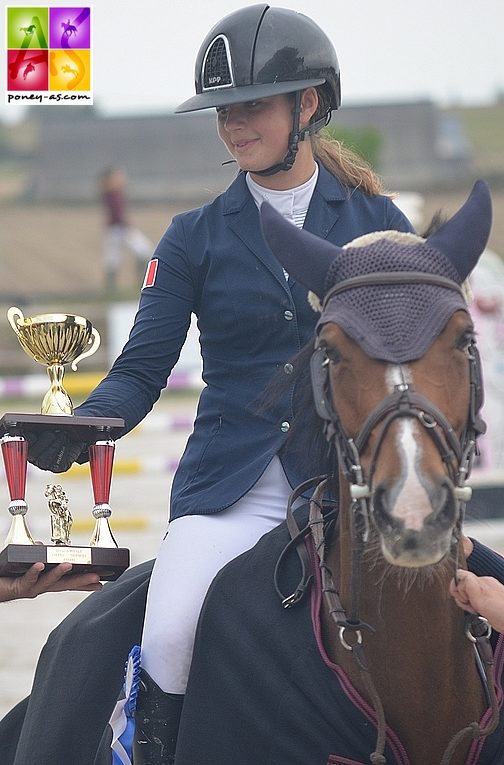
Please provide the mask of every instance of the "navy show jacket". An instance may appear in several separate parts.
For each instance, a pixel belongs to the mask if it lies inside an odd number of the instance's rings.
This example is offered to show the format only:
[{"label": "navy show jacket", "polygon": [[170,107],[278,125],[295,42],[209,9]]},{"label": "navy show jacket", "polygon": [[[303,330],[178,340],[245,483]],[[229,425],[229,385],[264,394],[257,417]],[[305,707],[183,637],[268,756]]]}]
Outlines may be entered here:
[{"label": "navy show jacket", "polygon": [[[266,412],[258,411],[256,400],[276,371],[284,368],[288,360],[312,337],[317,315],[308,304],[306,288],[286,280],[282,268],[262,239],[258,209],[247,187],[244,173],[240,173],[225,192],[201,208],[175,216],[153,255],[159,262],[154,286],[143,288],[136,318],[128,342],[105,378],[77,410],[76,414],[125,418],[127,433],[151,410],[177,361],[194,312],[200,333],[204,383],[193,428],[173,481],[170,517],[218,512],[240,499],[255,483],[284,442],[293,415],[291,393]],[[411,224],[387,196],[370,196],[344,186],[320,164],[318,178],[303,228],[340,246],[367,232],[391,229],[411,231]],[[292,486],[309,477],[303,473],[303,466],[282,455],[283,467]]]}]

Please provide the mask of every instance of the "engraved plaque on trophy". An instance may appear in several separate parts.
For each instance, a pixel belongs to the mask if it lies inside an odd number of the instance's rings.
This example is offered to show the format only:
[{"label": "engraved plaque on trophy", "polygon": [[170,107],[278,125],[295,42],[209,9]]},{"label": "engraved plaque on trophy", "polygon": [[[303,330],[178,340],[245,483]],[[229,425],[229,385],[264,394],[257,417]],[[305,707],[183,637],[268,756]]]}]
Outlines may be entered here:
[{"label": "engraved plaque on trophy", "polygon": [[[113,438],[121,433],[124,423],[123,419],[80,416],[73,415],[73,405],[63,386],[64,365],[70,363],[74,370],[79,361],[95,352],[100,344],[99,334],[87,319],[69,314],[46,314],[25,318],[17,307],[8,310],[8,318],[25,352],[39,362],[47,366],[50,384],[41,406],[41,414],[9,413],[0,417],[0,441],[10,499],[11,526],[0,554],[0,576],[14,576],[23,574],[34,562],[42,561],[49,567],[65,561],[73,563],[72,572],[96,571],[102,580],[115,580],[129,565],[129,549],[118,547],[109,525],[111,510],[109,502],[115,444]],[[26,492],[28,441],[27,435],[43,430],[64,431],[70,440],[89,442],[89,461],[95,503],[92,512],[96,524],[88,546],[75,546],[70,543],[71,517],[68,500],[60,485],[47,484],[46,495],[51,521],[51,544],[36,543],[28,528]]]}]

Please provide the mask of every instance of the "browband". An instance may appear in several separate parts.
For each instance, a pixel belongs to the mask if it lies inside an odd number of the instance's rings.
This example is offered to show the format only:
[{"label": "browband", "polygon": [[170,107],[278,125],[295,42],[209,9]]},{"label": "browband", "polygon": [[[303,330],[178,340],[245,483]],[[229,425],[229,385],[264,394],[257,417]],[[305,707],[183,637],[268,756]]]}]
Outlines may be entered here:
[{"label": "browband", "polygon": [[461,286],[449,278],[423,272],[409,271],[394,271],[390,272],[379,272],[350,278],[336,284],[329,290],[325,296],[322,307],[325,308],[330,299],[341,293],[350,289],[367,286],[404,284],[411,283],[428,284],[444,288],[450,289],[457,292],[464,298],[464,293]]}]

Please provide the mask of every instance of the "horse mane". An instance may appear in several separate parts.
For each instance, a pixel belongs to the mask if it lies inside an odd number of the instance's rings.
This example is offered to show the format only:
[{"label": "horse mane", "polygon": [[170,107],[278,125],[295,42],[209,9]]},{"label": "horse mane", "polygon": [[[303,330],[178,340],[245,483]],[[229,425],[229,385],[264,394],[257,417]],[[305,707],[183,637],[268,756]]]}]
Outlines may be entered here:
[{"label": "horse mane", "polygon": [[335,467],[335,461],[323,432],[322,421],[315,409],[310,374],[310,361],[315,341],[311,338],[300,351],[289,359],[294,371],[288,376],[281,370],[276,373],[266,387],[257,402],[258,411],[266,413],[270,410],[293,389],[293,399],[292,403],[294,414],[286,440],[280,453],[298,454],[307,468],[307,473],[313,476],[324,473],[332,474]]},{"label": "horse mane", "polygon": [[436,232],[447,220],[447,216],[439,208],[433,215],[430,221],[420,235],[422,238],[426,239]]}]

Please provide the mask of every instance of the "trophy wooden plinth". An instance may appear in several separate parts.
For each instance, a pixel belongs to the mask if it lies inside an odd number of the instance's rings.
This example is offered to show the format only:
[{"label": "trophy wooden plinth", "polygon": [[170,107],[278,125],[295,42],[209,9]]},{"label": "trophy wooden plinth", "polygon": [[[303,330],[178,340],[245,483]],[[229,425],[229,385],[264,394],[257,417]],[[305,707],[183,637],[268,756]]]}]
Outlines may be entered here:
[{"label": "trophy wooden plinth", "polygon": [[89,572],[98,573],[101,581],[112,581],[118,578],[130,565],[130,551],[125,548],[109,548],[35,544],[31,545],[21,544],[9,544],[0,553],[0,576],[22,576],[30,566],[37,562],[43,562],[47,571],[60,563],[67,562],[72,563],[72,570],[69,576],[80,573]]},{"label": "trophy wooden plinth", "polygon": [[[9,511],[12,517],[11,527],[0,555],[0,576],[21,576],[34,562],[42,562],[49,568],[64,562],[72,563],[72,573],[97,572],[103,581],[114,580],[129,567],[130,559],[129,550],[118,546],[112,534],[108,520],[111,514],[109,500],[115,443],[112,439],[120,434],[125,422],[119,418],[9,413],[0,417],[0,439],[10,497]],[[92,513],[96,523],[89,546],[71,545],[69,536],[72,520],[66,496],[60,485],[48,485],[46,491],[51,517],[51,540],[54,544],[36,544],[25,523],[28,506],[25,499],[28,445],[29,434],[44,430],[65,431],[71,440],[88,442],[91,474],[95,504]]]}]

